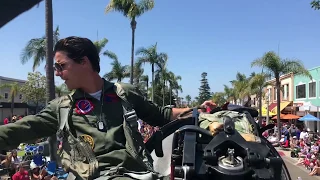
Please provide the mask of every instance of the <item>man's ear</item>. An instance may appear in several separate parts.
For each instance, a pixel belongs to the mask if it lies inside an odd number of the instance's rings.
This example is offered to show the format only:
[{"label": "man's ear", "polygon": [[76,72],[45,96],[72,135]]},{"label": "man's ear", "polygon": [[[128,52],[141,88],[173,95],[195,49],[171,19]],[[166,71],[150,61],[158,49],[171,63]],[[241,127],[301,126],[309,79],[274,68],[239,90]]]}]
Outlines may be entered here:
[{"label": "man's ear", "polygon": [[89,65],[90,66],[91,65],[90,61],[87,56],[84,56],[81,60],[80,64],[83,65]]}]

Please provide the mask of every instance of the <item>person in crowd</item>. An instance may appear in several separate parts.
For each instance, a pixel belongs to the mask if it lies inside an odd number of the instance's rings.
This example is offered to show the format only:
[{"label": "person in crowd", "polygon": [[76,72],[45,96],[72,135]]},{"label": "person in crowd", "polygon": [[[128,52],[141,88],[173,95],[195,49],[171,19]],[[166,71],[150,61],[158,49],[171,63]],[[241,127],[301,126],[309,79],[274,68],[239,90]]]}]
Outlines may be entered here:
[{"label": "person in crowd", "polygon": [[20,164],[20,159],[18,158],[17,149],[16,151],[15,149],[11,151],[12,155],[12,163],[17,165]]},{"label": "person in crowd", "polygon": [[18,167],[18,171],[12,176],[12,180],[30,180],[29,174],[27,170],[25,168],[23,164],[19,164]]},{"label": "person in crowd", "polygon": [[306,129],[304,128],[300,134],[300,139],[304,140],[305,142],[309,137],[309,135]]},{"label": "person in crowd", "polygon": [[315,165],[309,174],[311,176],[315,176],[315,175],[319,176],[320,174],[320,160],[318,159],[315,164]]},{"label": "person in crowd", "polygon": [[9,119],[10,118],[6,117],[3,122],[4,126],[5,125],[9,123]]}]

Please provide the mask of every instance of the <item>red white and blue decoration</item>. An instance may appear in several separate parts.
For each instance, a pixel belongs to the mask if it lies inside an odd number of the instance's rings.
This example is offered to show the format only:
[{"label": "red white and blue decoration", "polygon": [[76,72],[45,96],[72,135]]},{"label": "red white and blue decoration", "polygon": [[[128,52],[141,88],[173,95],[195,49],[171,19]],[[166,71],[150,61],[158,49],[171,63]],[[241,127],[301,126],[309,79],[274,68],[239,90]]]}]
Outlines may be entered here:
[{"label": "red white and blue decoration", "polygon": [[88,100],[84,99],[85,100],[80,100],[76,102],[76,112],[79,114],[87,114],[93,110],[94,108],[94,106],[92,102]]},{"label": "red white and blue decoration", "polygon": [[120,99],[117,95],[116,93],[108,93],[104,95],[105,102],[110,103],[118,102]]}]

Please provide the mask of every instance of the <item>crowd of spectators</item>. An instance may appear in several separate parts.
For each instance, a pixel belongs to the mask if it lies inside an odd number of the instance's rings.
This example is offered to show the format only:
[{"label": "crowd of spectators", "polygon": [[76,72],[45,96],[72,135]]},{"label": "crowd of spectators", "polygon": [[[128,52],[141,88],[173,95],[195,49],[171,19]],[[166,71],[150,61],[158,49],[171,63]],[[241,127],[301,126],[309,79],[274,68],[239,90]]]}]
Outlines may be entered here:
[{"label": "crowd of spectators", "polygon": [[295,124],[283,124],[281,131],[281,138],[279,141],[277,134],[273,132],[269,137],[269,132],[265,132],[263,135],[274,145],[272,146],[278,146],[283,149],[290,150],[291,152],[291,157],[297,159],[296,166],[303,166],[309,171],[310,171],[309,175],[311,176],[320,175],[320,160],[319,149],[320,141],[319,136],[315,133],[309,131],[304,127],[296,127]]}]

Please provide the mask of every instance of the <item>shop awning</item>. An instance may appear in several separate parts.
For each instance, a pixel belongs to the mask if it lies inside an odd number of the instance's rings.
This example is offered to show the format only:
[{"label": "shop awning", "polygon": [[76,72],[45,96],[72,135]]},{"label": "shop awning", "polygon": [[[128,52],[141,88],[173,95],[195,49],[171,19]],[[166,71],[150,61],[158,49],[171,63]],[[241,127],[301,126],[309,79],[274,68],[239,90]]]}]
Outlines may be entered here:
[{"label": "shop awning", "polygon": [[[285,108],[291,103],[293,103],[291,101],[287,101],[285,102],[281,102],[280,105],[280,112]],[[277,114],[277,106],[276,106],[270,111],[273,113]]]},{"label": "shop awning", "polygon": [[[267,109],[264,107],[262,107],[262,116],[265,117],[267,116]],[[269,116],[272,116],[277,115],[269,111]],[[259,110],[258,108],[258,112],[260,113]]]},{"label": "shop awning", "polygon": [[283,119],[289,120],[294,119],[292,120],[297,119],[301,118],[302,117],[292,114],[287,114],[282,117],[280,118]]},{"label": "shop awning", "polygon": [[269,106],[269,110],[273,110],[272,109],[277,106],[277,103],[271,103]]}]

